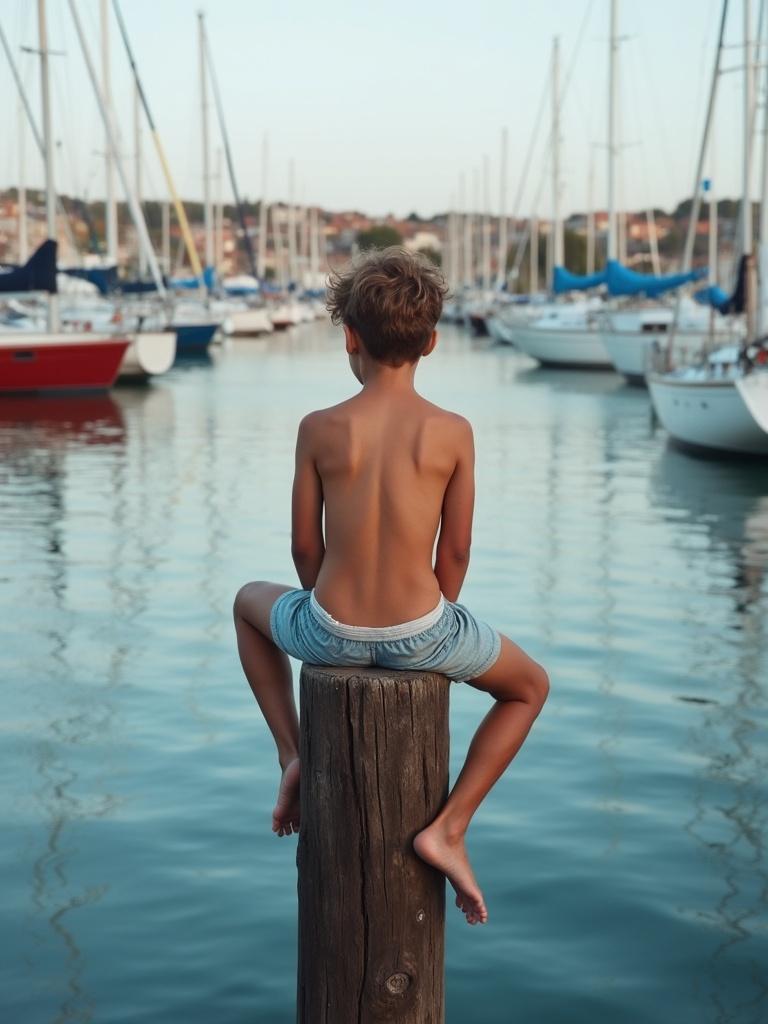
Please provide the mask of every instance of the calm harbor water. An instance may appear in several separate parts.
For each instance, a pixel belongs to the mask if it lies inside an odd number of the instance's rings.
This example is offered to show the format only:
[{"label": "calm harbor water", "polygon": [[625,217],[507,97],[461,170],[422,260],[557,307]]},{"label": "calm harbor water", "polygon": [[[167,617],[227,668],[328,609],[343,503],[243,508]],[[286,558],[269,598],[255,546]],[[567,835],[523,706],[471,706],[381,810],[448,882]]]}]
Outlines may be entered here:
[{"label": "calm harbor water", "polygon": [[[206,364],[176,369],[155,386],[92,400],[0,400],[0,676],[3,682],[0,873],[3,945],[0,1018],[11,1023],[287,1024],[293,1020],[296,955],[296,837],[277,839],[269,828],[279,771],[270,738],[239,670],[230,615],[233,593],[248,577],[295,581],[289,554],[289,497],[295,428],[304,411],[342,399],[354,388],[337,331],[319,323],[271,340],[237,342]],[[512,350],[490,347],[446,326],[441,344],[419,371],[422,392],[470,417],[476,432],[478,493],[473,561],[462,599],[528,649],[551,671],[552,695],[526,746],[473,821],[468,846],[491,913],[487,927],[468,928],[449,899],[446,968],[449,1024],[595,1024],[759,1024],[768,1020],[768,910],[766,691],[768,680],[768,472],[764,467],[702,462],[670,449],[651,421],[646,393],[626,388],[614,375],[542,371]],[[490,699],[458,684],[451,693],[452,776]]]}]

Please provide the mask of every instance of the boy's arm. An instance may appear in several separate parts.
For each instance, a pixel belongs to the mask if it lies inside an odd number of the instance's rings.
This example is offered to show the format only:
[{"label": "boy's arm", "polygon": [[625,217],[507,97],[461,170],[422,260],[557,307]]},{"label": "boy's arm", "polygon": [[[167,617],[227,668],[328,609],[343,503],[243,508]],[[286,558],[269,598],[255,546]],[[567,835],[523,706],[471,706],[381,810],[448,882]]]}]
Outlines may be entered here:
[{"label": "boy's arm", "polygon": [[435,573],[444,596],[451,601],[457,601],[469,564],[474,502],[474,447],[472,429],[469,423],[462,419],[459,425],[459,445],[456,466],[447,486],[443,501],[440,531],[436,550]]},{"label": "boy's arm", "polygon": [[323,559],[325,551],[322,523],[323,500],[322,485],[313,454],[313,415],[309,414],[300,422],[297,437],[295,471],[292,496],[292,536],[291,547],[293,559],[302,587],[308,589],[314,587]]}]

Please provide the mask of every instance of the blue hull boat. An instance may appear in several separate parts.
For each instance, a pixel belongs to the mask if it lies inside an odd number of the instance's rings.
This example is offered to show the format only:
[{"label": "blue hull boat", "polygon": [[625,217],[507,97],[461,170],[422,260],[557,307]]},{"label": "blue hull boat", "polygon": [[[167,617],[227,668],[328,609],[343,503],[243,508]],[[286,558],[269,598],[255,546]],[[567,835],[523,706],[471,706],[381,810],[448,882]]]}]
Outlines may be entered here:
[{"label": "blue hull boat", "polygon": [[219,323],[206,323],[202,324],[177,324],[171,325],[176,333],[176,360],[188,357],[198,357],[206,353],[219,326]]}]

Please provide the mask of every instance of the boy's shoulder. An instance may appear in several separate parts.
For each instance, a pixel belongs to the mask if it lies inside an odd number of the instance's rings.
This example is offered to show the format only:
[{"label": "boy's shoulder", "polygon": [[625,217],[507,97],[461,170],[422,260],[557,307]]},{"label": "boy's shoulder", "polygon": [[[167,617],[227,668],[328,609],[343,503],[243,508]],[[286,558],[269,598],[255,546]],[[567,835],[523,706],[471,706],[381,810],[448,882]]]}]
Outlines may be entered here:
[{"label": "boy's shoulder", "polygon": [[311,411],[305,414],[299,422],[299,432],[312,432],[334,421],[336,421],[348,414],[355,399],[351,398],[335,405]]},{"label": "boy's shoulder", "polygon": [[[359,405],[359,396],[354,396],[335,405],[315,410],[304,415],[299,424],[299,433],[307,436],[311,436],[329,427],[343,423],[348,417],[354,415]],[[421,396],[417,396],[421,417],[439,425],[442,430],[447,429],[459,436],[471,437],[473,432],[470,421],[460,414],[437,405],[425,399]]]},{"label": "boy's shoulder", "polygon": [[472,434],[472,427],[470,421],[465,417],[460,414],[437,405],[425,399],[421,398],[422,403],[429,418],[440,422],[441,427],[448,427],[462,434]]}]

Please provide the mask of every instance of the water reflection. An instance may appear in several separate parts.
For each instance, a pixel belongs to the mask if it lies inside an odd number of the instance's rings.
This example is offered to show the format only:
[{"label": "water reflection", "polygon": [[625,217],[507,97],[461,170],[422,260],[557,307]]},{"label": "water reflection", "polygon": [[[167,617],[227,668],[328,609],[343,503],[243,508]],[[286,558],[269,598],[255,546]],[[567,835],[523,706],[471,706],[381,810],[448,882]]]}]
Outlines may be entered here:
[{"label": "water reflection", "polygon": [[[659,455],[652,469],[650,481],[653,503],[677,520],[682,512],[685,521],[708,538],[710,549],[723,555],[733,570],[731,583],[735,609],[742,620],[739,626],[745,626],[744,616],[763,594],[768,562],[768,468],[753,464],[733,463],[695,459],[672,447],[666,447]],[[688,537],[684,531],[677,531],[684,546]]]},{"label": "water reflection", "polygon": [[[70,655],[69,566],[64,538],[67,509],[66,495],[69,460],[82,451],[113,458],[123,449],[127,435],[121,407],[109,396],[45,398],[11,398],[0,401],[0,502],[14,518],[8,520],[22,550],[43,550],[37,593],[29,595],[41,612],[36,637],[46,656],[36,657],[28,673],[42,685],[31,690],[37,737],[29,749],[37,784],[33,789],[43,833],[42,845],[31,863],[31,904],[36,920],[44,920],[62,953],[57,959],[66,977],[64,984],[56,984],[58,1008],[50,1019],[59,1022],[93,1020],[94,1002],[85,980],[86,961],[76,936],[77,911],[101,901],[108,888],[103,880],[89,879],[86,884],[78,881],[72,835],[80,823],[107,816],[115,809],[117,798],[106,788],[101,792],[84,793],[78,757],[98,736],[102,742],[110,734],[114,710],[111,693],[117,678],[116,664],[102,687],[86,687],[78,682],[78,667]],[[38,934],[34,945],[45,948],[45,939]],[[29,512],[19,520],[20,507]],[[32,936],[39,931],[33,922]]]},{"label": "water reflection", "polygon": [[[758,1020],[768,1016],[768,981],[763,964],[745,955],[752,974],[739,985],[733,983],[734,961],[728,957],[734,948],[760,934],[768,905],[768,871],[765,860],[764,838],[768,824],[766,785],[768,765],[764,744],[758,741],[760,707],[764,702],[765,601],[764,597],[768,552],[768,473],[755,465],[733,464],[700,460],[668,447],[661,453],[650,478],[654,499],[678,527],[676,533],[688,564],[695,568],[704,564],[709,587],[716,593],[723,592],[720,560],[728,567],[728,590],[734,615],[731,625],[740,635],[732,657],[723,654],[717,698],[696,700],[701,706],[700,715],[689,728],[690,749],[700,756],[703,767],[696,777],[692,814],[684,825],[686,832],[701,846],[722,884],[720,897],[710,910],[699,910],[700,919],[715,927],[720,938],[710,954],[702,983],[717,1024],[744,1019]],[[706,538],[706,547],[689,545],[683,525]],[[729,641],[719,628],[712,629],[716,642],[725,648]]]},{"label": "water reflection", "polygon": [[533,366],[525,365],[517,370],[516,380],[527,387],[541,387],[551,391],[585,395],[603,395],[626,390],[623,379],[618,375],[610,371],[571,370],[566,368],[548,368],[537,365]]}]

